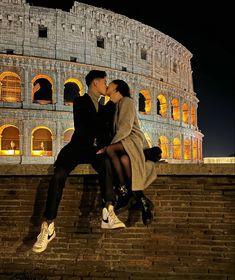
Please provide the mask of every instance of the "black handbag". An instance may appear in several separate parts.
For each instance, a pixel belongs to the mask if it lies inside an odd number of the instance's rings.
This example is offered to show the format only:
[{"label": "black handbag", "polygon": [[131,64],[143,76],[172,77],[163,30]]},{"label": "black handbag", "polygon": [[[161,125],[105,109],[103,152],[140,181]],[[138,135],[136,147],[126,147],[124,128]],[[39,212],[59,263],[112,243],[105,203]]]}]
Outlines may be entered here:
[{"label": "black handbag", "polygon": [[149,148],[145,148],[144,151],[145,159],[148,160],[155,162],[157,162],[161,159],[162,155],[162,151],[160,147],[156,146]]}]

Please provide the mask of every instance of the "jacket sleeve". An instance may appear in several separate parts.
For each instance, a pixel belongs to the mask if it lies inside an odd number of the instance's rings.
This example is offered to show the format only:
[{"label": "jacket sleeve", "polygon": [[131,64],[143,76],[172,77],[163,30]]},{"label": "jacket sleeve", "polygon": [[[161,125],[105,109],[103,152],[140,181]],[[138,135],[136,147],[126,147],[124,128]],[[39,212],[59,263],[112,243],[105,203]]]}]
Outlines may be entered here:
[{"label": "jacket sleeve", "polygon": [[128,97],[123,97],[120,101],[117,108],[118,112],[117,113],[116,128],[114,137],[111,143],[115,143],[119,142],[129,136],[132,130],[135,118],[136,110],[134,102],[134,100]]}]

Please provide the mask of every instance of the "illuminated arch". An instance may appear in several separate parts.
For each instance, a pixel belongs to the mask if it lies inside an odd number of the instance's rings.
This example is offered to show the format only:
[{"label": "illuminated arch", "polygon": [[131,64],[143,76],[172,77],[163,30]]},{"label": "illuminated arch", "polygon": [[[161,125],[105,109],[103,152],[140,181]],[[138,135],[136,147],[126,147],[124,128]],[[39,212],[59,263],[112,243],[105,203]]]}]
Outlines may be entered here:
[{"label": "illuminated arch", "polygon": [[65,130],[63,134],[63,146],[64,146],[69,143],[72,137],[74,130],[74,128],[69,128]]},{"label": "illuminated arch", "polygon": [[183,117],[182,115],[183,121],[184,123],[188,123],[189,121],[189,111],[188,104],[186,103],[184,103],[182,109],[183,107]]},{"label": "illuminated arch", "polygon": [[158,94],[157,101],[157,114],[165,118],[167,117],[167,104],[166,97],[164,95],[160,94],[159,96]]},{"label": "illuminated arch", "polygon": [[147,90],[140,90],[139,95],[139,112],[143,114],[149,114],[151,111],[151,107],[152,105],[150,92]]},{"label": "illuminated arch", "polygon": [[21,81],[20,76],[13,72],[2,72],[4,73],[0,74],[0,101],[9,102],[20,102],[21,100]]},{"label": "illuminated arch", "polygon": [[40,127],[37,127],[32,130],[31,145],[31,155],[36,156],[52,156],[52,142],[53,138],[52,136],[52,132],[48,127],[42,126],[38,126]]},{"label": "illuminated arch", "polygon": [[179,121],[180,119],[180,111],[179,100],[176,98],[174,98],[171,102],[171,117],[174,121],[175,120]]},{"label": "illuminated arch", "polygon": [[190,160],[191,158],[191,141],[189,139],[185,139],[184,142],[184,159],[186,160]]},{"label": "illuminated arch", "polygon": [[0,129],[0,155],[14,156],[19,155],[20,155],[20,134],[19,130],[16,126],[10,125],[3,125]]},{"label": "illuminated arch", "polygon": [[[72,105],[74,97],[79,96],[80,94],[80,96],[84,95],[83,86],[82,82],[74,78],[68,78],[64,83],[64,104],[67,105]],[[69,86],[71,87],[68,87]]]},{"label": "illuminated arch", "polygon": [[192,125],[194,125],[195,127],[196,123],[196,110],[195,106],[192,106],[191,113],[191,121]]},{"label": "illuminated arch", "polygon": [[173,141],[173,159],[181,159],[181,142],[179,138],[174,138]]},{"label": "illuminated arch", "polygon": [[166,136],[160,136],[158,144],[160,147],[162,151],[162,158],[164,159],[168,158],[168,140]]},{"label": "illuminated arch", "polygon": [[[53,103],[54,91],[54,87],[52,78],[50,76],[42,74],[39,74],[35,76],[32,81],[32,99],[34,103],[38,103],[42,105],[48,104],[52,104]],[[48,87],[47,90],[44,88],[43,87],[45,82],[49,82],[48,83],[46,86]],[[40,82],[38,81],[39,79],[40,81]],[[50,89],[49,87],[50,85]]]},{"label": "illuminated arch", "polygon": [[195,137],[193,140],[193,160],[197,160],[198,158],[198,141]]}]

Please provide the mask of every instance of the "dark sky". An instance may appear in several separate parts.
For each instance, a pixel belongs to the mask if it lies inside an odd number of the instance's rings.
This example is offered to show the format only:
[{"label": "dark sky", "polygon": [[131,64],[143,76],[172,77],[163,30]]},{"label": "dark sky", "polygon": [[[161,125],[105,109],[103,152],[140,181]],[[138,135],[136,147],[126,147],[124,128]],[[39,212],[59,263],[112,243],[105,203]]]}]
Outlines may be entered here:
[{"label": "dark sky", "polygon": [[[187,4],[180,1],[138,1],[121,0],[117,1],[111,0],[84,0],[80,2],[107,9],[139,21],[147,25],[151,26],[168,35],[186,47],[193,55],[191,62],[193,73],[194,90],[199,100],[198,117],[198,126],[204,135],[203,142],[203,156],[225,156],[234,155],[235,151],[235,60],[234,33],[234,16],[230,1],[223,1],[216,4],[215,1],[206,4],[199,1],[188,1]],[[35,6],[41,6],[54,8],[58,8],[69,11],[73,4],[72,0],[61,1],[38,0],[30,0],[26,2],[34,3]],[[211,7],[204,7],[205,4]]]}]

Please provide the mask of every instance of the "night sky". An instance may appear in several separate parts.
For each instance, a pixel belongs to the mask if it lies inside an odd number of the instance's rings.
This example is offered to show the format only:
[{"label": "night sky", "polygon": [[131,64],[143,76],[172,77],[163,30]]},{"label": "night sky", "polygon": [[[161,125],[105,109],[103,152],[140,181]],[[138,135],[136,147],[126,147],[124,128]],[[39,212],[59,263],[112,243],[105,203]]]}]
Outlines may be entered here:
[{"label": "night sky", "polygon": [[[156,1],[152,0],[148,1],[135,1],[121,0],[117,1],[111,0],[84,0],[80,2],[107,9],[139,21],[145,24],[153,27],[173,38],[187,48],[194,55],[191,61],[193,73],[194,90],[199,100],[198,117],[198,124],[199,128],[204,135],[203,142],[203,156],[235,156],[235,55],[234,38],[233,21],[234,19],[233,10],[229,1],[207,3],[211,8],[206,7],[198,1],[190,1],[186,4],[179,1]],[[26,2],[39,6],[63,9],[68,12],[72,6],[74,1],[69,0],[61,1],[37,0],[31,0]]]}]

